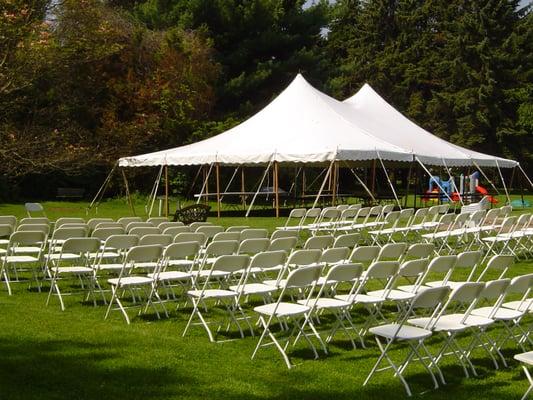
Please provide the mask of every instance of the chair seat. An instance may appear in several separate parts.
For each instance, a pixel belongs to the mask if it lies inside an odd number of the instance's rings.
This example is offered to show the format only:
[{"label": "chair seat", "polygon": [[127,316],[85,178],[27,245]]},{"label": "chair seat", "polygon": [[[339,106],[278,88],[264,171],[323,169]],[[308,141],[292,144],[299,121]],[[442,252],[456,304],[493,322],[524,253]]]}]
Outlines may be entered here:
[{"label": "chair seat", "polygon": [[[123,264],[101,264],[98,266],[98,270],[109,271],[119,271],[123,268]],[[129,269],[128,266],[127,268]]]},{"label": "chair seat", "polygon": [[18,255],[15,255],[11,256],[5,256],[1,257],[1,261],[5,261],[8,263],[28,263],[35,262],[39,261],[38,258],[28,255],[22,255],[16,256]]},{"label": "chair seat", "polygon": [[279,281],[275,279],[270,279],[272,280],[267,280],[263,281],[263,284],[276,288],[277,288],[281,287],[285,285],[286,280],[284,279],[279,280]]},{"label": "chair seat", "polygon": [[230,290],[216,289],[207,289],[203,291],[201,290],[190,290],[186,293],[191,297],[207,299],[208,298],[222,298],[237,297],[239,294],[234,291]]},{"label": "chair seat", "polygon": [[[191,274],[180,271],[165,271],[160,273],[158,277],[159,281],[169,281],[176,280],[181,281],[193,279]],[[155,273],[150,273],[146,275],[151,278],[154,278]]]},{"label": "chair seat", "polygon": [[426,282],[425,285],[431,287],[438,287],[447,286],[451,288],[452,290],[458,287],[463,285],[465,282],[461,282],[449,281],[446,282],[442,281],[433,281],[431,282]]},{"label": "chair seat", "polygon": [[514,359],[518,361],[529,365],[533,365],[533,351],[529,351],[531,352],[522,353],[514,355]]},{"label": "chair seat", "polygon": [[16,254],[19,253],[38,253],[41,251],[41,247],[35,246],[19,246],[12,249],[12,252]]},{"label": "chair seat", "polygon": [[119,285],[120,287],[142,285],[149,284],[153,283],[153,279],[149,277],[137,276],[127,276],[129,277],[115,278],[108,279],[108,283],[115,286]]},{"label": "chair seat", "polygon": [[44,258],[50,260],[60,260],[58,259],[65,260],[70,260],[79,259],[80,255],[72,253],[64,253],[62,254],[56,253],[52,254],[46,254],[45,253]]},{"label": "chair seat", "polygon": [[414,326],[405,325],[401,326],[398,324],[388,324],[370,328],[369,331],[375,335],[391,339],[396,338],[400,340],[418,340],[426,338],[432,335],[432,332],[429,330]]},{"label": "chair seat", "polygon": [[253,310],[260,314],[269,316],[274,315],[278,317],[293,316],[303,315],[309,311],[311,307],[295,303],[282,302],[278,303],[272,303],[260,306],[255,307]]},{"label": "chair seat", "polygon": [[182,260],[171,260],[168,262],[168,266],[177,267],[184,267],[188,268],[192,266],[194,262],[193,260],[188,260],[184,259]]},{"label": "chair seat", "polygon": [[523,311],[527,310],[529,312],[533,312],[533,303],[529,301],[521,302],[523,301],[516,300],[518,301],[513,301],[505,303],[502,304],[502,308],[503,307],[515,310]]},{"label": "chair seat", "polygon": [[231,290],[236,291],[241,290],[243,295],[264,294],[271,293],[276,291],[279,289],[271,285],[267,285],[262,283],[249,283],[241,287],[237,286],[239,285],[234,285],[229,287]]},{"label": "chair seat", "polygon": [[89,257],[93,259],[96,258],[101,258],[105,259],[110,258],[116,258],[120,257],[120,254],[118,252],[108,251],[103,251],[105,252],[101,252],[91,253],[90,252]]},{"label": "chair seat", "polygon": [[89,267],[79,266],[68,266],[64,267],[54,267],[50,268],[52,272],[56,272],[59,274],[73,274],[77,275],[84,274],[91,274],[93,273],[93,269]]},{"label": "chair seat", "polygon": [[373,296],[371,296],[367,294],[357,294],[356,296],[344,295],[338,295],[334,297],[337,299],[346,301],[350,301],[350,298],[353,298],[353,303],[370,304],[377,304],[382,303],[386,300],[384,299],[379,297]]},{"label": "chair seat", "polygon": [[198,276],[204,278],[210,276],[215,278],[219,278],[224,277],[229,275],[229,272],[225,271],[216,270],[210,271],[209,269],[207,270],[197,271],[193,272]]},{"label": "chair seat", "polygon": [[472,311],[472,315],[495,319],[496,320],[513,320],[522,317],[524,313],[519,311],[506,308],[499,308],[493,316],[489,317],[493,310],[493,307],[481,307]]},{"label": "chair seat", "polygon": [[[463,323],[464,314],[457,313],[453,314],[444,315],[435,322],[433,330],[438,331],[461,332],[471,327],[483,327],[488,326],[494,323],[494,320],[483,317],[470,315]],[[408,322],[413,325],[424,327],[428,324],[429,318],[424,317],[422,318],[409,319]]]},{"label": "chair seat", "polygon": [[298,303],[304,305],[309,304],[311,305],[315,303],[316,309],[320,310],[325,309],[339,309],[349,307],[352,303],[338,299],[334,298],[321,298],[317,299],[312,299],[307,302],[307,300],[298,300]]},{"label": "chair seat", "polygon": [[[386,300],[401,301],[405,301],[410,300],[415,297],[416,294],[405,291],[400,290],[396,290],[392,289],[394,290],[390,290],[386,297],[388,299]],[[367,292],[367,295],[378,297],[383,297],[386,291],[384,290],[375,290],[377,291],[373,291]]]}]

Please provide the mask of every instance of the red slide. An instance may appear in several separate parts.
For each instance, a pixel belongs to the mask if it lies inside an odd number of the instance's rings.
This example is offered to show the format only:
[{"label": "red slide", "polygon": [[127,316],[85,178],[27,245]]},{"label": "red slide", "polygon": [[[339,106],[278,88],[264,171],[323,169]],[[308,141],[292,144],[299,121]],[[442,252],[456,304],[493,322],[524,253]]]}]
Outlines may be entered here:
[{"label": "red slide", "polygon": [[476,186],[475,188],[476,192],[477,192],[484,196],[488,196],[489,201],[493,204],[499,203],[498,202],[498,200],[488,194],[488,192],[485,187],[480,186]]}]

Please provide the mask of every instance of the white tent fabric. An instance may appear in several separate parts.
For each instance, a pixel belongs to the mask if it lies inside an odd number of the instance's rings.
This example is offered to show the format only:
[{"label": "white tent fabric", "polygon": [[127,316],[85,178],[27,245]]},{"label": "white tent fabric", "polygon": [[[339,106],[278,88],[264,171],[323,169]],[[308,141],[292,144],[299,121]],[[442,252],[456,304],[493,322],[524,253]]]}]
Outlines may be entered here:
[{"label": "white tent fabric", "polygon": [[423,129],[408,119],[387,102],[366,83],[356,94],[344,101],[351,109],[346,118],[366,131],[370,132],[376,137],[401,148],[405,151],[413,153],[423,164],[454,166],[469,166],[474,165],[494,167],[498,166],[510,168],[517,166],[518,162],[477,152],[455,145],[440,138]]},{"label": "white tent fabric", "polygon": [[380,158],[393,161],[412,161],[413,157],[411,153],[374,136],[347,118],[349,107],[312,87],[302,76],[298,75],[288,87],[275,99],[262,110],[247,120],[231,129],[218,135],[196,143],[172,149],[131,157],[124,157],[119,160],[119,165],[126,167],[166,165],[203,165],[217,162],[223,164],[264,164],[272,161],[287,162],[317,163],[335,160],[360,161]]}]

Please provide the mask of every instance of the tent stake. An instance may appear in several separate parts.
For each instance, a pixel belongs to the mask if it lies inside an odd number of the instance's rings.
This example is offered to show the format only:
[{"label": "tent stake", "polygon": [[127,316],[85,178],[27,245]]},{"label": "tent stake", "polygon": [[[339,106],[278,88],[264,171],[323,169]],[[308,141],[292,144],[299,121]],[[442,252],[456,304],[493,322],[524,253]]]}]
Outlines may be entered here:
[{"label": "tent stake", "polygon": [[135,210],[133,204],[133,203],[129,189],[129,185],[128,182],[124,169],[121,170],[125,186],[126,194],[133,216],[136,216]]},{"label": "tent stake", "polygon": [[221,201],[220,200],[220,176],[219,165],[220,165],[217,161],[216,166],[216,186],[217,212],[217,218],[220,218],[221,211],[220,206]]}]

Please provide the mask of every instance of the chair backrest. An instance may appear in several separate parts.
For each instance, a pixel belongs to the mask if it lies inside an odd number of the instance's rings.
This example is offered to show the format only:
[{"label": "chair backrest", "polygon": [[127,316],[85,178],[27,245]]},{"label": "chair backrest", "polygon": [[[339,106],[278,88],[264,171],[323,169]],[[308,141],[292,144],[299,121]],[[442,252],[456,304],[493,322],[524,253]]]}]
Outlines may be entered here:
[{"label": "chair backrest", "polygon": [[355,203],[357,204],[352,204],[347,208],[352,209],[353,209],[357,210],[361,208],[362,206],[362,204],[360,203]]},{"label": "chair backrest", "polygon": [[246,270],[250,263],[250,256],[246,255],[221,255],[216,259],[212,265],[211,271],[223,271],[221,272],[234,273],[240,271]]},{"label": "chair backrest", "polygon": [[318,280],[320,276],[321,268],[320,266],[306,266],[297,269],[290,272],[288,276],[285,284],[285,288],[303,288],[315,284]]},{"label": "chair backrest", "polygon": [[239,246],[238,253],[241,254],[246,254],[253,255],[267,250],[270,244],[270,240],[266,238],[254,238],[250,239],[246,239],[241,242]]},{"label": "chair backrest", "polygon": [[270,238],[272,240],[280,238],[298,238],[298,232],[294,230],[287,231],[285,230],[277,230],[273,232]]},{"label": "chair backrest", "polygon": [[321,263],[328,265],[344,262],[349,257],[350,253],[350,249],[346,247],[340,247],[336,248],[331,248],[323,250],[322,254],[319,261]]},{"label": "chair backrest", "polygon": [[244,230],[249,228],[249,226],[246,226],[241,225],[237,226],[231,226],[227,228],[226,227],[226,232],[240,232]]},{"label": "chair backrest", "polygon": [[13,232],[14,228],[13,225],[9,224],[0,224],[0,238],[2,237],[6,237],[10,236]]},{"label": "chair backrest", "polygon": [[429,264],[428,268],[428,272],[445,273],[445,274],[450,273],[455,266],[457,261],[457,255],[445,255],[443,256],[438,256],[432,259]]},{"label": "chair backrest", "polygon": [[89,237],[81,238],[72,237],[65,240],[62,246],[62,253],[68,253],[83,254],[94,253],[98,251],[100,247],[100,240],[96,238]]},{"label": "chair backrest", "polygon": [[213,241],[228,240],[235,240],[240,241],[240,233],[238,232],[219,232],[214,235],[212,239]]},{"label": "chair backrest", "polygon": [[500,226],[499,231],[498,229],[498,234],[508,233],[512,231],[517,220],[515,216],[511,216],[509,217],[505,217]]},{"label": "chair backrest", "polygon": [[56,220],[55,225],[55,229],[59,228],[60,227],[65,224],[70,224],[74,223],[81,224],[86,224],[85,220],[83,218],[71,217],[61,217]]},{"label": "chair backrest", "polygon": [[25,203],[25,209],[27,213],[28,217],[31,217],[32,213],[40,213],[45,216],[46,214],[44,210],[44,207],[39,203],[35,203],[27,202],[29,203]]},{"label": "chair backrest", "polygon": [[342,234],[336,237],[334,242],[333,247],[347,247],[351,249],[352,249],[357,246],[358,243],[362,236],[358,233],[351,233],[349,234]]},{"label": "chair backrest", "polygon": [[240,232],[240,240],[250,239],[255,238],[267,238],[268,236],[268,230],[266,229],[249,228]]},{"label": "chair backrest", "polygon": [[110,223],[114,222],[112,218],[92,218],[87,221],[87,225],[89,226],[90,230],[95,230],[98,224],[106,222]]},{"label": "chair backrest", "polygon": [[[181,222],[177,221],[173,222],[165,221],[166,222],[161,222],[156,225],[159,229],[163,231],[168,228],[180,227],[182,228],[186,226]],[[187,230],[182,230],[185,231],[190,231],[190,227],[186,227]]]},{"label": "chair backrest", "polygon": [[362,264],[356,263],[349,263],[345,264],[339,264],[331,267],[326,275],[325,282],[332,283],[352,282],[360,279],[363,273],[364,269]]},{"label": "chair backrest", "polygon": [[201,233],[205,234],[208,240],[212,239],[217,233],[224,232],[224,228],[222,226],[210,225],[204,225],[196,228],[195,232]]},{"label": "chair backrest", "polygon": [[297,266],[308,265],[318,263],[322,253],[321,250],[315,249],[305,249],[301,250],[297,250],[292,253],[288,258],[287,263],[289,265]]},{"label": "chair backrest", "polygon": [[322,236],[318,236],[310,237],[305,243],[303,247],[305,249],[318,249],[322,250],[332,246],[334,241],[334,237],[330,235],[326,235]]},{"label": "chair backrest", "polygon": [[105,241],[109,236],[116,235],[125,234],[124,228],[120,227],[116,227],[114,228],[102,228],[94,229],[91,235],[91,237],[95,237],[101,240],[101,241]]},{"label": "chair backrest", "polygon": [[397,222],[400,216],[400,211],[392,211],[385,215],[385,217],[383,219],[383,223],[382,227],[389,226],[394,226]]},{"label": "chair backrest", "polygon": [[194,257],[198,254],[200,249],[200,245],[196,242],[183,242],[179,243],[173,243],[168,245],[164,250],[163,257],[168,260],[177,260],[186,259],[190,257]]},{"label": "chair backrest", "polygon": [[377,260],[398,260],[402,257],[405,252],[407,248],[407,243],[389,243],[383,246],[380,251]]},{"label": "chair backrest", "polygon": [[528,274],[515,277],[511,280],[508,290],[509,294],[523,294],[530,291],[532,287],[533,283],[533,274]]},{"label": "chair backrest", "polygon": [[139,241],[138,245],[151,245],[156,244],[165,247],[172,243],[173,238],[171,235],[159,234],[149,234],[141,237]]},{"label": "chair backrest", "polygon": [[0,225],[10,225],[13,227],[15,227],[17,223],[17,219],[15,216],[11,215],[0,215]]},{"label": "chair backrest", "polygon": [[490,300],[494,300],[502,298],[510,284],[512,280],[508,279],[501,279],[489,281],[485,283],[485,286],[480,295],[482,299]]},{"label": "chair backrest", "polygon": [[488,262],[485,268],[481,273],[476,282],[481,282],[484,277],[489,270],[494,270],[500,272],[498,279],[502,279],[507,272],[509,268],[513,265],[514,261],[514,256],[510,255],[494,255]]},{"label": "chair backrest", "polygon": [[11,234],[10,238],[10,242],[8,246],[10,248],[14,246],[23,245],[40,245],[44,246],[44,242],[46,241],[47,234],[42,231],[33,231],[16,231]]},{"label": "chair backrest", "polygon": [[148,222],[136,221],[132,221],[134,222],[129,222],[125,227],[126,232],[129,233],[134,229],[137,228],[152,228],[156,227],[152,224]]},{"label": "chair backrest", "polygon": [[409,222],[408,225],[414,225],[416,224],[425,222],[428,214],[428,208],[421,208],[417,210],[416,211],[412,218]]},{"label": "chair backrest", "polygon": [[358,208],[349,208],[342,211],[340,216],[339,219],[341,221],[350,221],[354,219],[357,214],[360,207]]},{"label": "chair backrest", "polygon": [[311,208],[307,209],[305,216],[305,220],[311,219],[315,219],[320,216],[321,212],[321,208],[315,207],[316,208]]},{"label": "chair backrest", "polygon": [[500,210],[500,214],[499,216],[504,218],[508,216],[512,211],[512,206],[508,205],[504,205],[506,206],[502,206],[499,210]]},{"label": "chair backrest", "polygon": [[449,287],[444,286],[440,287],[428,288],[420,292],[415,296],[411,302],[410,307],[412,309],[417,309],[421,308],[428,309],[433,309],[437,310],[440,309],[450,291]]},{"label": "chair backrest", "polygon": [[145,245],[143,246],[135,246],[129,249],[125,257],[125,263],[140,263],[157,261],[161,256],[163,252],[162,246],[158,245]]},{"label": "chair backrest", "polygon": [[287,260],[287,252],[280,250],[282,251],[267,251],[259,253],[253,256],[250,266],[252,268],[256,268],[267,269],[281,266],[285,264]]},{"label": "chair backrest", "polygon": [[296,246],[298,239],[295,237],[279,237],[281,238],[276,238],[271,240],[268,250],[270,251],[281,250],[285,251],[288,253],[292,251]]},{"label": "chair backrest", "polygon": [[304,208],[298,208],[291,210],[291,211],[284,225],[284,227],[295,226],[300,226],[303,222],[305,218],[306,214],[306,209]]},{"label": "chair backrest", "polygon": [[478,264],[481,259],[482,255],[481,251],[465,251],[467,252],[462,252],[457,255],[457,260],[455,268],[474,268]]},{"label": "chair backrest", "polygon": [[19,221],[19,225],[30,224],[50,224],[50,220],[46,217],[25,217],[27,218],[23,218]]},{"label": "chair backrest", "polygon": [[17,227],[17,231],[38,231],[43,232],[47,235],[49,234],[50,230],[50,226],[47,224],[22,224]]},{"label": "chair backrest", "polygon": [[483,221],[481,225],[490,226],[494,226],[498,220],[500,216],[500,210],[499,208],[495,208],[487,211]]},{"label": "chair backrest", "polygon": [[135,235],[118,234],[116,235],[112,235],[108,237],[105,241],[104,247],[109,249],[126,250],[138,245],[139,237]]},{"label": "chair backrest", "polygon": [[439,214],[445,214],[449,211],[450,207],[450,204],[448,203],[444,204],[442,204],[437,207],[439,207],[438,210]]},{"label": "chair backrest", "polygon": [[182,233],[190,232],[190,227],[186,226],[167,226],[166,228],[162,229],[160,224],[157,228],[161,229],[163,234],[167,234],[172,236],[174,237],[179,234]]},{"label": "chair backrest", "polygon": [[209,243],[205,251],[205,257],[217,257],[223,255],[229,255],[237,253],[239,242],[237,241],[229,241],[218,241]]},{"label": "chair backrest", "polygon": [[339,204],[336,206],[337,210],[341,211],[341,212],[348,209],[349,207],[349,205],[345,204]]},{"label": "chair backrest", "polygon": [[487,211],[485,210],[477,210],[472,213],[468,222],[469,227],[477,227],[481,225],[485,219],[486,217]]},{"label": "chair backrest", "polygon": [[422,276],[427,269],[429,265],[429,259],[416,259],[412,260],[406,261],[400,265],[398,275],[402,277],[406,277],[410,278]]},{"label": "chair backrest", "polygon": [[369,220],[369,218],[376,217],[374,218],[378,218],[382,213],[383,206],[379,205],[375,205],[377,206],[372,206],[369,211],[367,218],[365,222]]},{"label": "chair backrest", "polygon": [[128,231],[126,232],[129,234],[136,235],[140,237],[150,234],[161,234],[161,230],[159,228],[151,226],[152,227],[135,227]]},{"label": "chair backrest", "polygon": [[193,222],[188,225],[190,227],[191,231],[191,232],[195,232],[198,227],[202,226],[206,226],[213,225],[211,222],[203,221],[204,222],[199,221],[197,222]]},{"label": "chair backrest", "polygon": [[117,220],[117,222],[121,224],[125,229],[129,223],[134,222],[142,222],[142,219],[139,217],[122,217]]},{"label": "chair backrest", "polygon": [[201,247],[202,247],[206,244],[207,240],[207,236],[203,233],[199,232],[184,232],[182,233],[178,233],[174,238],[174,243],[184,242],[188,242],[193,241],[198,242]]},{"label": "chair backrest", "polygon": [[117,222],[97,222],[94,229],[109,228],[122,228],[124,231],[125,233],[125,227],[121,224]]},{"label": "chair backrest", "polygon": [[368,263],[374,261],[378,257],[380,250],[380,246],[361,246],[353,249],[353,250],[350,256],[350,262],[355,263]]},{"label": "chair backrest", "polygon": [[163,223],[168,223],[169,221],[170,220],[166,217],[149,217],[146,222],[150,223],[154,226],[159,227],[160,224]]},{"label": "chair backrest", "polygon": [[410,245],[406,252],[404,259],[408,260],[411,259],[429,258],[433,253],[436,246],[432,243],[417,243]]},{"label": "chair backrest", "polygon": [[87,228],[79,228],[63,227],[55,229],[52,235],[52,241],[65,240],[71,238],[82,238],[87,236],[88,232]]},{"label": "chair backrest", "polygon": [[401,209],[400,214],[398,220],[398,222],[407,225],[408,223],[413,217],[415,213],[415,210],[412,208],[407,208],[402,210]]},{"label": "chair backrest", "polygon": [[436,206],[432,206],[427,209],[427,218],[432,220],[435,221],[437,220],[439,214],[440,206],[438,205],[434,205]]},{"label": "chair backrest", "polygon": [[376,261],[370,265],[366,272],[366,279],[377,279],[388,280],[396,276],[399,270],[399,263],[395,261]]}]

